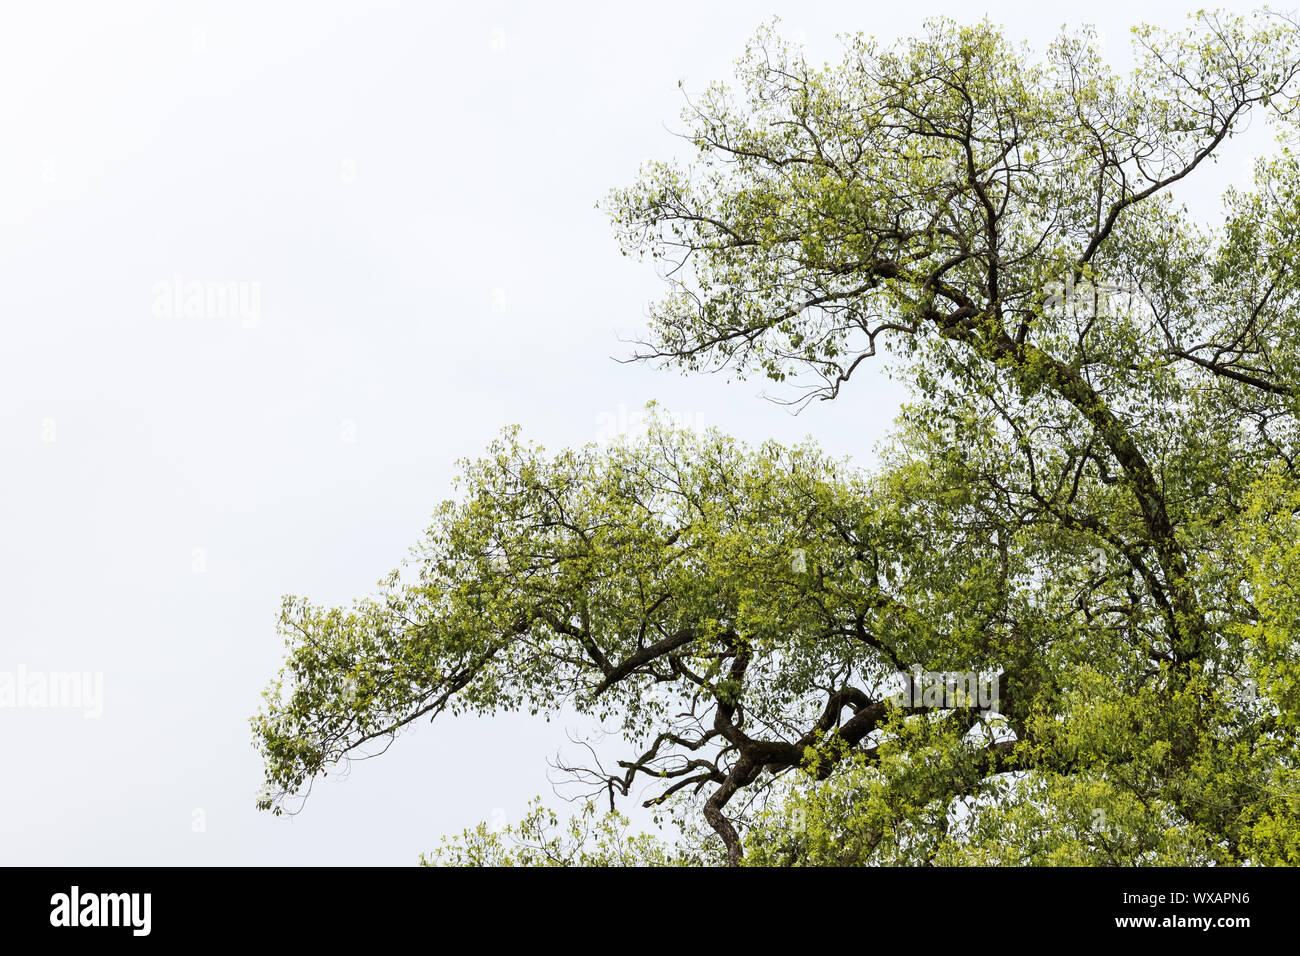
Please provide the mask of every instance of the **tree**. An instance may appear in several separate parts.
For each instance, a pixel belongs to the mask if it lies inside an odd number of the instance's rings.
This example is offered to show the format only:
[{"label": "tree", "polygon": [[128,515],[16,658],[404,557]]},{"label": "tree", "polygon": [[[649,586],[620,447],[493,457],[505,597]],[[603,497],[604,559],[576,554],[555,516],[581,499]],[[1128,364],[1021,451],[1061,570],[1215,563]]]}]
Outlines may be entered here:
[{"label": "tree", "polygon": [[[387,579],[380,594],[343,611],[287,598],[281,619],[295,691],[254,719],[270,785],[261,806],[278,810],[318,774],[429,714],[571,707],[618,724],[634,750],[615,769],[571,768],[611,800],[657,780],[650,801],[684,826],[679,845],[583,856],[531,819],[531,842],[566,860],[792,863],[1300,863],[1300,598],[1291,587],[1300,558],[1297,440],[1300,164],[1291,149],[1296,118],[1297,24],[1265,12],[1248,18],[1201,13],[1184,32],[1135,28],[1136,71],[1120,79],[1102,62],[1087,30],[1063,34],[1042,59],[1012,46],[994,26],[931,22],[922,36],[888,47],[851,36],[841,62],[818,68],[764,27],[738,63],[738,89],[716,84],[685,111],[693,164],[652,163],[606,202],[625,252],[661,262],[670,291],[655,307],[639,359],[791,383],[794,401],[833,400],[873,358],[913,389],[892,444],[872,475],[809,447],[752,449],[656,423],[643,441],[546,455],[509,432],[465,472],[463,496],[443,506],[416,555],[417,580]],[[1279,152],[1257,164],[1253,189],[1228,191],[1220,223],[1199,226],[1170,190],[1208,164],[1253,115],[1276,123]],[[492,859],[470,839],[457,861]]]}]

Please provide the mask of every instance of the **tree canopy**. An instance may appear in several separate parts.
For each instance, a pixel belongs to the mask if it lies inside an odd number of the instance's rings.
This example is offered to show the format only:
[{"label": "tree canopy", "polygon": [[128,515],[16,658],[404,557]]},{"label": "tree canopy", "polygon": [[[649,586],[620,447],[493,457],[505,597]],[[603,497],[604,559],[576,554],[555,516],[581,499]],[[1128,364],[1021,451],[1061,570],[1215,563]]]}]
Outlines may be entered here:
[{"label": "tree canopy", "polygon": [[[540,808],[513,837],[473,830],[432,858],[451,863],[1059,864],[1300,863],[1300,484],[1295,467],[1300,366],[1300,162],[1295,151],[1298,25],[1268,12],[1246,17],[1199,13],[1186,29],[1134,28],[1135,70],[1122,78],[1104,63],[1088,30],[1065,32],[1041,57],[1013,44],[993,25],[932,21],[920,36],[890,45],[846,36],[842,60],[818,67],[766,26],[739,59],[735,84],[711,86],[685,109],[690,163],[652,163],[605,204],[625,253],[658,262],[667,284],[637,358],[784,382],[792,401],[833,400],[875,364],[911,387],[892,440],[869,471],[808,445],[747,447],[716,432],[696,433],[656,421],[645,438],[548,454],[510,430],[462,471],[461,493],[441,507],[407,567],[348,609],[286,597],[279,627],[289,645],[285,669],[253,724],[268,776],[261,807],[278,811],[336,763],[384,748],[407,725],[442,713],[575,710],[619,727],[629,748],[618,764],[567,768],[602,801],[637,795],[681,827],[673,842],[627,835],[624,819],[585,817],[563,832]],[[1278,150],[1256,164],[1253,187],[1228,190],[1218,222],[1200,223],[1173,195],[1250,122],[1268,120]]]}]

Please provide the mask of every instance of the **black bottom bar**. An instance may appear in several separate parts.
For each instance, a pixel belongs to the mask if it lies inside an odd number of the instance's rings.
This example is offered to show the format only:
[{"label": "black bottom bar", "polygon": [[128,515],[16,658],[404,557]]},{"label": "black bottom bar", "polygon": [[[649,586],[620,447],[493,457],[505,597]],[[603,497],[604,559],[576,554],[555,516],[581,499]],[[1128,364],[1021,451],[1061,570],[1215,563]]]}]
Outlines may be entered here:
[{"label": "black bottom bar", "polygon": [[715,934],[782,922],[794,928],[811,923],[878,940],[874,928],[899,930],[920,947],[930,943],[1112,939],[1182,940],[1195,934],[1217,942],[1271,938],[1300,924],[1297,896],[1300,880],[1296,869],[1172,869],[1148,870],[1017,869],[815,870],[571,870],[561,873],[489,870],[379,869],[0,868],[0,913],[5,939],[73,937],[83,947],[149,940],[221,942],[293,943],[361,941],[403,934],[437,943],[449,930],[477,927],[497,940],[515,933],[561,945],[576,932],[650,934],[666,945],[694,946],[703,939],[693,929]]}]

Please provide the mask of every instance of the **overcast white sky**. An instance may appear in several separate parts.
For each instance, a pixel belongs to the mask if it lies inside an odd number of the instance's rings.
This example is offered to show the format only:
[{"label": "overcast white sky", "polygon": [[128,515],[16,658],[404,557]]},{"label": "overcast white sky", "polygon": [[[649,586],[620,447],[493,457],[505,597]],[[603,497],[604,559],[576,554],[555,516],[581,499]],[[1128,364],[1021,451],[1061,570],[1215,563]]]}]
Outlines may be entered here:
[{"label": "overcast white sky", "polygon": [[[482,820],[517,820],[534,794],[551,795],[546,760],[566,744],[566,723],[539,724],[524,717],[446,720],[402,737],[382,759],[356,764],[348,781],[318,784],[302,815],[278,819],[253,809],[261,777],[247,722],[283,650],[273,627],[283,593],[346,604],[398,564],[449,490],[456,458],[475,455],[508,422],[550,447],[586,443],[654,397],[691,424],[719,427],[748,440],[818,438],[829,450],[868,462],[901,397],[882,376],[860,376],[842,399],[795,416],[758,396],[762,386],[615,364],[660,287],[652,269],[621,257],[595,201],[632,178],[642,160],[672,156],[682,93],[723,77],[757,25],[774,14],[820,58],[835,55],[835,33],[862,30],[886,39],[915,32],[927,15],[989,18],[1040,46],[1067,20],[1095,22],[1122,63],[1132,22],[1180,20],[1190,4],[727,2],[511,4],[314,2],[5,4],[0,33],[0,671],[102,673],[102,717],[70,709],[0,707],[0,864],[410,863],[444,836]],[[260,299],[252,319],[160,317],[159,283],[236,281]],[[1188,199],[1212,210],[1218,187],[1239,176],[1242,145]]]}]

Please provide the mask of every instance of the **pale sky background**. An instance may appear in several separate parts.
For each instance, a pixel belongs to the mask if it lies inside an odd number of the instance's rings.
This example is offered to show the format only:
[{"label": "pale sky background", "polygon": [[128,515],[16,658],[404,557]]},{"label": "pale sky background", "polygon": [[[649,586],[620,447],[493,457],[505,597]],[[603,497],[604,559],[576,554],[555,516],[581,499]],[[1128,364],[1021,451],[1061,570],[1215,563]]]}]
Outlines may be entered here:
[{"label": "pale sky background", "polygon": [[[103,716],[87,720],[78,710],[0,708],[0,864],[410,864],[445,836],[482,820],[517,820],[534,794],[553,798],[546,759],[570,750],[565,724],[514,717],[438,721],[403,736],[381,759],[355,764],[347,781],[321,781],[300,816],[275,818],[253,808],[262,775],[247,723],[283,653],[274,625],[283,593],[347,604],[400,562],[450,488],[456,458],[476,455],[509,422],[550,448],[588,442],[653,398],[690,424],[718,427],[747,440],[817,438],[829,451],[868,463],[902,396],[882,375],[859,375],[843,397],[794,417],[747,384],[615,363],[661,287],[652,267],[621,257],[596,202],[612,187],[631,183],[642,160],[674,156],[682,94],[727,76],[747,37],[772,14],[820,60],[837,54],[836,33],[862,30],[884,39],[915,33],[926,16],[988,17],[1041,48],[1065,21],[1097,23],[1116,63],[1128,62],[1127,28],[1136,21],[1178,22],[1193,4],[694,2],[521,4],[313,3],[6,3],[0,27],[0,670],[102,672]],[[259,283],[258,320],[158,318],[156,284],[183,281]],[[1252,148],[1244,140],[1184,198],[1209,212]]]}]

